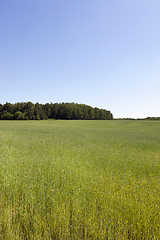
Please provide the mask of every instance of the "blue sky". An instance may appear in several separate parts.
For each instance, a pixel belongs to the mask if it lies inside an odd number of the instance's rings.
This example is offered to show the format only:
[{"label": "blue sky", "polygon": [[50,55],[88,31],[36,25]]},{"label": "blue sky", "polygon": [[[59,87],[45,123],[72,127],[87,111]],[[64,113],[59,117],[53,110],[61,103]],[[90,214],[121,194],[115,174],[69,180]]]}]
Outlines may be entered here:
[{"label": "blue sky", "polygon": [[103,108],[111,111],[115,118],[122,117],[128,117],[141,118],[151,116],[160,116],[160,0],[136,0],[132,1],[124,0],[79,0],[42,0],[0,0],[0,103],[11,102],[11,103],[31,101],[35,103],[59,102],[68,102],[83,103],[95,107]]}]

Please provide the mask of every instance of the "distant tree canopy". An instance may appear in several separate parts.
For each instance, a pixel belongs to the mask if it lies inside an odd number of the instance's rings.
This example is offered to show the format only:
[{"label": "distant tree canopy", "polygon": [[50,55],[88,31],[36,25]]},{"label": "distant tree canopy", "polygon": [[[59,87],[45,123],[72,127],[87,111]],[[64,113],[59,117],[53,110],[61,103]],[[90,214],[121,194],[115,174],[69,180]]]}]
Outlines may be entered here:
[{"label": "distant tree canopy", "polygon": [[136,118],[138,119],[132,118],[116,118],[113,120],[133,120],[131,121],[136,120],[140,121],[143,120],[148,120],[148,121],[152,120],[150,121],[154,120],[158,120],[159,122],[160,118],[160,117],[149,117],[145,118]]},{"label": "distant tree canopy", "polygon": [[90,106],[84,104],[70,103],[54,103],[39,104],[38,101],[35,105],[31,102],[20,102],[13,104],[6,102],[4,105],[0,104],[0,120],[35,120],[52,119],[79,120],[83,119],[86,120],[112,120],[113,116],[111,112],[104,109],[94,108]]}]

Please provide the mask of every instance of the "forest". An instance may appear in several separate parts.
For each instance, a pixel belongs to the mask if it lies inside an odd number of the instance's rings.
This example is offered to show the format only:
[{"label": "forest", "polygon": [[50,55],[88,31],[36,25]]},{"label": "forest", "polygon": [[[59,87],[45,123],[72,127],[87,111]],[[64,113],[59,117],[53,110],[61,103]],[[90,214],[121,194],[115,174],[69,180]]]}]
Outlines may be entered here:
[{"label": "forest", "polygon": [[0,120],[35,120],[54,119],[75,120],[111,120],[113,119],[113,115],[111,112],[104,109],[100,109],[96,107],[94,108],[90,106],[84,104],[72,103],[51,103],[41,104],[37,102],[36,104],[35,104],[31,102],[22,102],[14,103],[14,104],[6,102],[5,104],[0,104]]}]

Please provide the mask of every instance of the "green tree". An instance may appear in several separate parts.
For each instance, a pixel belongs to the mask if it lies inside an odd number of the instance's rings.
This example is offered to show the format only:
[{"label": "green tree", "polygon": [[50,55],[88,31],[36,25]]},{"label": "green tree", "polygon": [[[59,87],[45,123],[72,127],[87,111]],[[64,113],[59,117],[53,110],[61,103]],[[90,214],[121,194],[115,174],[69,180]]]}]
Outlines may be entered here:
[{"label": "green tree", "polygon": [[34,117],[34,110],[35,106],[32,102],[28,102],[27,105],[27,112],[28,118],[29,120],[33,120],[34,119],[33,115]]},{"label": "green tree", "polygon": [[20,111],[18,111],[14,113],[14,119],[19,120],[24,120],[25,119],[25,115]]},{"label": "green tree", "polygon": [[2,120],[12,120],[13,118],[13,114],[12,114],[8,112],[4,111],[4,113],[2,115]]}]

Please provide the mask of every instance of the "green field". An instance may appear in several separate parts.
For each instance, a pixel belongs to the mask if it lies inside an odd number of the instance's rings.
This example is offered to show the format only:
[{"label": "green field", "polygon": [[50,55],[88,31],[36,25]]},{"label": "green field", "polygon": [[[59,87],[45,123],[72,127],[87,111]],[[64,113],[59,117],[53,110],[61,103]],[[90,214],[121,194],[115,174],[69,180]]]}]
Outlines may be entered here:
[{"label": "green field", "polygon": [[160,239],[160,122],[138,121],[75,121],[46,120],[42,121],[0,121],[0,148],[1,168],[0,177],[1,185],[0,216],[1,226],[0,239],[61,239]]}]

